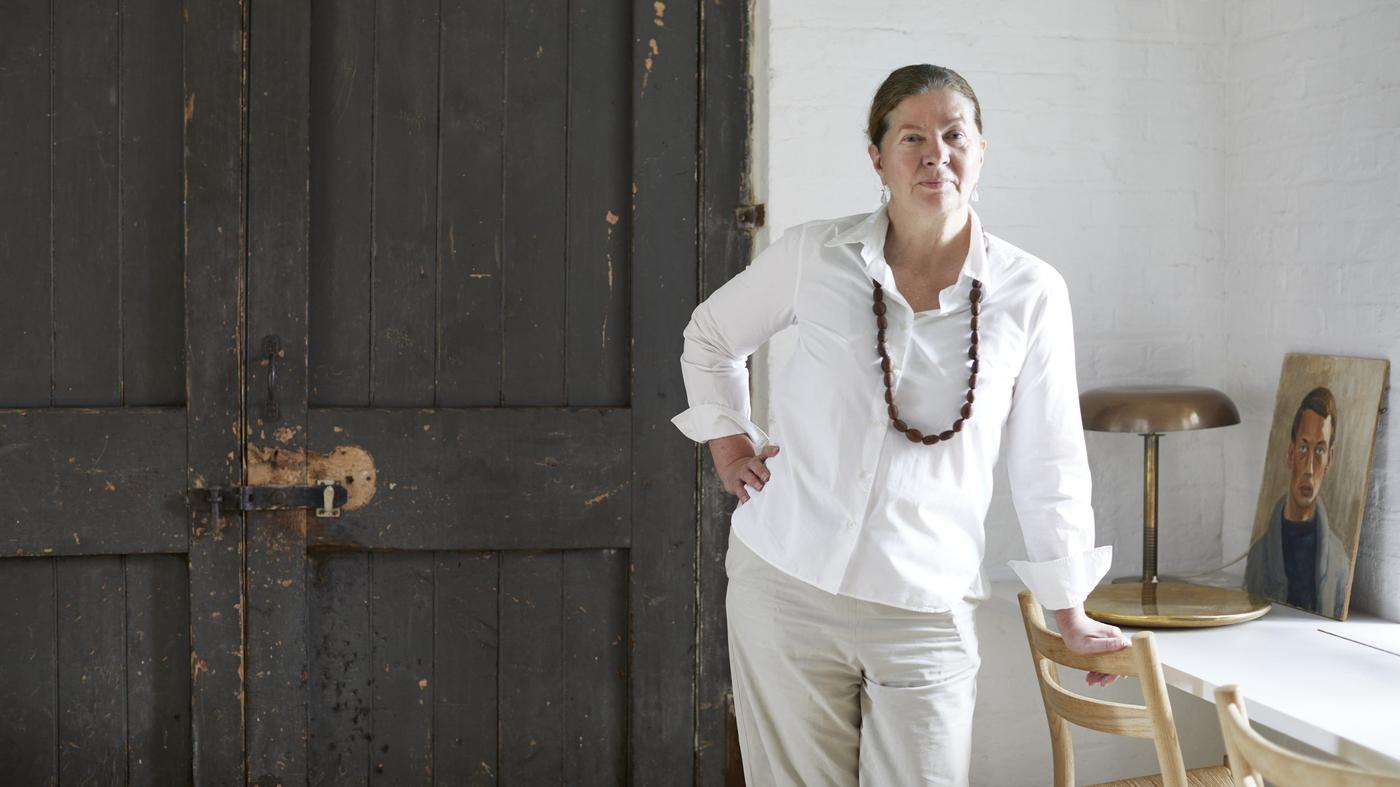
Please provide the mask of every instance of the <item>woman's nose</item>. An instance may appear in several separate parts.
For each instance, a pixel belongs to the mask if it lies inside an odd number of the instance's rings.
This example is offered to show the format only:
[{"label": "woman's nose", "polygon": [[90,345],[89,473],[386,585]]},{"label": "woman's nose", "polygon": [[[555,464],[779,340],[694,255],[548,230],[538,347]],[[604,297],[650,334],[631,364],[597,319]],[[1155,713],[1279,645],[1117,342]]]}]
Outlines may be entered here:
[{"label": "woman's nose", "polygon": [[948,162],[950,153],[950,147],[941,140],[934,140],[929,148],[925,149],[924,158],[925,163],[935,166],[939,166]]}]

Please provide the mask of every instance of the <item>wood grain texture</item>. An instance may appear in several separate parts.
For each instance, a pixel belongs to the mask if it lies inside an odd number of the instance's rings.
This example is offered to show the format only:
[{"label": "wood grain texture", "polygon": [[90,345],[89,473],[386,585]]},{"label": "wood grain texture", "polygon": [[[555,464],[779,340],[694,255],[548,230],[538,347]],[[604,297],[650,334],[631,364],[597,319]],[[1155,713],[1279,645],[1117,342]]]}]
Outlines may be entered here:
[{"label": "wood grain texture", "polygon": [[[1107,733],[1153,740],[1161,772],[1156,778],[1167,787],[1185,787],[1198,781],[1188,781],[1163,672],[1151,631],[1140,631],[1133,635],[1131,647],[1114,652],[1089,656],[1069,653],[1059,635],[1047,629],[1042,608],[1029,591],[1021,591],[1018,598],[1032,661],[1050,729],[1055,787],[1072,787],[1075,783],[1075,762],[1070,724]],[[1133,705],[1102,700],[1071,692],[1063,686],[1058,669],[1060,664],[1093,671],[1136,676],[1141,684],[1144,705]],[[1219,773],[1218,767],[1199,784],[1210,784],[1209,778]]]},{"label": "wood grain texture", "polygon": [[364,406],[370,404],[369,357],[371,344],[370,289],[372,160],[370,156],[373,118],[374,50],[374,0],[347,0],[312,4],[310,81],[311,187],[310,265],[309,318],[309,398],[317,406]]},{"label": "wood grain texture", "polygon": [[186,482],[183,464],[186,422],[183,410],[114,408],[100,410],[50,409],[0,411],[0,512],[7,512],[0,533],[0,553],[8,555],[46,555],[117,554],[185,551],[188,543],[182,494]]},{"label": "wood grain texture", "polygon": [[563,782],[564,719],[563,698],[564,669],[562,643],[562,557],[560,551],[507,553],[502,556],[500,588],[500,666],[499,670],[500,780],[501,784],[542,784]]},{"label": "wood grain texture", "polygon": [[53,8],[53,134],[52,138],[53,272],[53,400],[60,406],[115,406],[121,402],[120,264],[118,251],[118,23],[117,0],[102,0],[95,2],[57,4]]},{"label": "wood grain texture", "polygon": [[[700,149],[701,188],[700,268],[701,288],[697,298],[701,301],[746,267],[752,252],[752,238],[736,226],[734,208],[754,201],[750,177],[751,92],[749,86],[749,16],[744,5],[708,3],[704,6],[700,34],[703,40],[702,145]],[[738,501],[724,491],[707,450],[698,448],[700,470],[698,643],[699,657],[697,724],[696,783],[709,785],[742,783],[742,764],[735,730],[724,601],[728,582],[724,566],[732,511]]]},{"label": "wood grain texture", "polygon": [[0,560],[0,624],[8,634],[0,648],[0,695],[6,709],[0,728],[0,771],[6,784],[183,784],[191,782],[187,579],[182,555],[138,555]]},{"label": "wood grain texture", "polygon": [[123,562],[121,557],[72,557],[56,561],[58,678],[57,687],[59,782],[65,784],[125,785],[127,781],[126,756],[125,657],[125,588]]},{"label": "wood grain texture", "polygon": [[432,553],[391,553],[372,553],[370,610],[372,658],[373,738],[370,744],[370,784],[391,786],[433,783],[432,756],[434,740],[434,563]]},{"label": "wood grain texture", "polygon": [[307,783],[306,753],[308,730],[306,673],[308,660],[304,540],[299,521],[309,515],[305,512],[251,513],[248,518],[246,660],[248,673],[245,679],[248,724],[246,742],[250,784],[270,785]]},{"label": "wood grain texture", "polygon": [[729,519],[737,502],[736,498],[725,492],[706,450],[701,449],[699,458],[701,493],[699,498],[700,518],[698,628],[698,680],[696,782],[702,784],[742,784],[743,776],[737,736],[730,738],[736,726],[732,696],[732,680],[730,675],[725,602],[728,582],[725,564],[729,538]]},{"label": "wood grain texture", "polygon": [[633,55],[634,143],[633,258],[644,263],[633,266],[631,291],[632,381],[632,521],[630,593],[633,646],[630,665],[630,776],[632,783],[662,783],[693,772],[695,735],[695,599],[696,593],[695,446],[668,422],[687,401],[677,359],[678,343],[694,303],[698,201],[695,189],[698,117],[698,9],[694,3],[666,3],[664,26],[655,25],[655,7],[643,4],[635,6]]},{"label": "wood grain texture", "polygon": [[[306,463],[307,364],[309,121],[310,0],[291,0],[262,8],[251,16],[249,77],[247,218],[249,242],[247,296],[248,351],[244,360],[249,390],[243,413],[249,439],[258,446],[276,445],[289,460],[269,479],[262,455],[250,451],[245,473],[251,483],[311,484]],[[305,556],[307,511],[252,512],[247,515],[246,592],[246,753],[249,784],[265,785],[307,783],[307,601]],[[270,365],[276,364],[276,419],[265,412]],[[264,337],[277,336],[281,350],[270,357],[264,353]]]},{"label": "wood grain texture", "polygon": [[369,553],[344,553],[330,552],[314,556],[309,584],[309,628],[310,658],[308,766],[309,784],[315,787],[362,787],[368,784],[372,725],[372,678],[369,593]]},{"label": "wood grain texture", "polygon": [[310,776],[311,784],[375,784],[622,783],[626,776],[626,552],[611,549],[572,551],[315,553],[310,588],[312,642]]},{"label": "wood grain texture", "polygon": [[127,748],[126,767],[132,785],[174,785],[190,783],[192,762],[190,730],[189,605],[187,561],[182,555],[137,555],[125,557],[126,604]]},{"label": "wood grain texture", "polygon": [[502,209],[505,96],[504,73],[505,55],[504,0],[444,0],[440,9],[443,29],[441,44],[439,204],[438,245],[438,347],[436,405],[443,407],[495,406],[500,402],[502,351]]},{"label": "wood grain texture", "polygon": [[627,551],[607,548],[603,550],[569,550],[562,553],[563,669],[564,782],[572,784],[617,785],[626,784],[627,648]]},{"label": "wood grain texture", "polygon": [[[1325,761],[1287,750],[1264,737],[1250,725],[1243,695],[1238,686],[1228,685],[1215,689],[1215,705],[1228,755],[1226,773],[1216,783],[1222,785],[1250,784],[1261,785],[1266,782],[1284,787],[1400,787],[1400,776],[1364,771],[1342,763]],[[1197,770],[1188,771],[1188,777],[1197,777]]]},{"label": "wood grain texture", "polygon": [[182,55],[181,3],[176,0],[123,4],[121,17],[120,80],[121,113],[119,133],[121,226],[119,230],[121,271],[122,404],[139,406],[176,405],[184,403],[184,323],[182,239],[181,61]]},{"label": "wood grain texture", "polygon": [[0,228],[5,266],[0,325],[7,347],[0,355],[0,403],[45,409],[0,411],[0,507],[5,554],[72,556],[6,560],[0,578],[25,577],[31,595],[1,601],[6,632],[23,650],[21,663],[0,663],[0,693],[7,719],[24,725],[22,739],[3,734],[0,776],[6,784],[178,784],[191,782],[188,579],[182,554],[188,547],[186,412],[146,405],[179,405],[185,400],[182,226],[181,5],[167,2],[128,7],[118,0],[96,2],[7,5],[0,35],[0,115],[0,180],[22,198],[5,210]]},{"label": "wood grain texture", "polygon": [[629,393],[628,299],[631,267],[629,194],[630,138],[629,51],[630,5],[620,0],[578,0],[572,3],[569,24],[567,151],[567,268],[565,366],[568,405],[579,406],[626,406]]},{"label": "wood grain texture", "polygon": [[628,414],[626,410],[536,409],[409,410],[316,409],[310,413],[311,451],[322,455],[350,445],[369,454],[378,469],[368,504],[337,519],[315,520],[309,538],[314,545],[406,549],[471,549],[560,548],[626,546],[628,537]]},{"label": "wood grain texture", "polygon": [[497,552],[440,552],[435,555],[434,724],[433,774],[436,781],[442,784],[496,785],[498,734],[497,733],[499,626],[499,584],[500,558]]},{"label": "wood grain texture", "polygon": [[566,404],[565,377],[566,251],[568,244],[565,195],[568,191],[566,151],[567,56],[569,13],[567,4],[508,3],[506,7],[506,96],[505,116],[503,245],[504,340],[501,395],[504,406],[542,406]]},{"label": "wood grain texture", "polygon": [[7,632],[0,640],[0,707],[6,709],[0,715],[0,772],[15,784],[56,784],[58,779],[57,654],[57,626],[55,561],[51,559],[9,558],[0,560],[0,631]]},{"label": "wood grain texture", "polygon": [[[245,246],[243,224],[243,7],[209,0],[187,0],[185,7],[184,112],[185,222],[184,231],[188,487],[225,486],[242,482],[241,396],[239,358],[245,338],[242,295]],[[243,664],[242,519],[234,516],[213,517],[199,510],[190,512],[190,552],[192,739],[194,782],[198,785],[244,784]]]},{"label": "wood grain texture", "polygon": [[433,406],[436,323],[436,255],[439,37],[438,0],[401,0],[378,3],[376,19],[374,141],[372,305],[372,404],[384,406]]},{"label": "wood grain texture", "polygon": [[0,52],[4,52],[4,66],[0,71],[0,180],[11,194],[0,211],[0,238],[4,239],[0,257],[5,265],[5,286],[0,288],[0,335],[7,338],[0,346],[0,407],[36,407],[50,404],[52,375],[51,250],[51,184],[50,3],[33,1],[6,4],[4,24],[0,26]]}]

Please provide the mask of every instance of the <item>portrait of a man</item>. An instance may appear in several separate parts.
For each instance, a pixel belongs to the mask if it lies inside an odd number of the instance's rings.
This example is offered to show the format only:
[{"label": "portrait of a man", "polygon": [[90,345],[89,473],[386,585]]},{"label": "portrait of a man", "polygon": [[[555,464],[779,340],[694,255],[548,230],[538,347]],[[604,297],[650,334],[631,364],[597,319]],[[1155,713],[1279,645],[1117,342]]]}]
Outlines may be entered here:
[{"label": "portrait of a man", "polygon": [[1288,488],[1278,497],[1268,518],[1266,532],[1251,545],[1246,572],[1246,586],[1249,591],[1283,601],[1289,605],[1334,617],[1342,617],[1347,591],[1351,560],[1350,550],[1330,525],[1322,491],[1329,470],[1337,460],[1337,440],[1341,426],[1336,398],[1328,387],[1316,387],[1306,394],[1294,413],[1285,463],[1288,471]]}]

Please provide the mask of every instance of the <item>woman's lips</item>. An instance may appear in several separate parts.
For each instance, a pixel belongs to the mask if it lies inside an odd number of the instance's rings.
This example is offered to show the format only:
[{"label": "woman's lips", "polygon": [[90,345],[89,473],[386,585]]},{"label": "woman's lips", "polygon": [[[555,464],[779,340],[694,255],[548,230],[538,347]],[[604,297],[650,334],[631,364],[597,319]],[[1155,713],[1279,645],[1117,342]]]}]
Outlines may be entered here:
[{"label": "woman's lips", "polygon": [[951,185],[949,180],[926,180],[919,182],[919,185],[931,188],[941,188],[946,185]]}]

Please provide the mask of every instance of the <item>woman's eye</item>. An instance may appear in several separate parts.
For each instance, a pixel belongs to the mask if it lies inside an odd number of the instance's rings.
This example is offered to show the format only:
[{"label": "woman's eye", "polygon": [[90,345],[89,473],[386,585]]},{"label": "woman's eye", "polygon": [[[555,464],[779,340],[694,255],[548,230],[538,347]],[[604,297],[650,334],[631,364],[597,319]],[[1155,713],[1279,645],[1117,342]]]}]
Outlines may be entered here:
[{"label": "woman's eye", "polygon": [[903,141],[915,141],[920,139],[920,137],[916,135],[906,135]]}]

